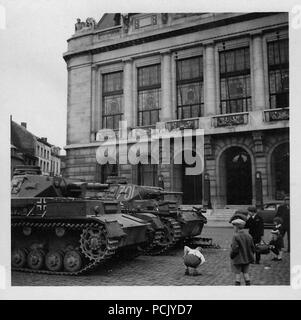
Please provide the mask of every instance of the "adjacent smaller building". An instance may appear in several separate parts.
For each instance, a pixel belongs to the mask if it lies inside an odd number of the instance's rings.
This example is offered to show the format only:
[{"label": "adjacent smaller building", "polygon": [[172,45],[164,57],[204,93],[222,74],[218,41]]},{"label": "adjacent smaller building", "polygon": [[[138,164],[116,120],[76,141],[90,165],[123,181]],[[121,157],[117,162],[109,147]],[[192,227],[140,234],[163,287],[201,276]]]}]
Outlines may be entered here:
[{"label": "adjacent smaller building", "polygon": [[53,145],[48,142],[46,137],[37,138],[37,141],[36,152],[38,159],[38,164],[40,167],[43,174],[56,175],[60,175],[60,152],[61,148]]},{"label": "adjacent smaller building", "polygon": [[11,175],[16,165],[38,165],[38,159],[35,152],[36,148],[36,137],[31,133],[27,129],[26,123],[21,122],[21,125],[11,120]]},{"label": "adjacent smaller building", "polygon": [[16,165],[36,165],[41,167],[42,174],[49,175],[59,175],[61,174],[60,170],[61,166],[60,153],[61,148],[57,146],[53,145],[48,142],[46,137],[39,138],[27,130],[27,125],[24,121],[20,125],[15,122],[11,120],[11,175]]}]

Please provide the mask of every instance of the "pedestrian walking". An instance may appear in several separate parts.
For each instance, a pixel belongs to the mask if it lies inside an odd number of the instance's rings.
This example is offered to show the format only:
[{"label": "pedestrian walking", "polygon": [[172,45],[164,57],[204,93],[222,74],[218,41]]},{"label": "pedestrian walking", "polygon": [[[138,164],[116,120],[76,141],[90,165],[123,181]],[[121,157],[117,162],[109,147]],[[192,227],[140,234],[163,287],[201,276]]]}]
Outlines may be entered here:
[{"label": "pedestrian walking", "polygon": [[286,233],[287,235],[287,252],[290,252],[290,199],[288,196],[284,198],[284,204],[279,206],[278,210],[275,216],[275,217],[279,217],[281,218],[283,222],[282,227],[282,235],[283,239]]},{"label": "pedestrian walking", "polygon": [[201,247],[197,247],[196,249],[192,249],[187,246],[184,246],[184,254],[183,258],[184,260],[184,264],[186,268],[185,271],[185,275],[190,275],[190,269],[191,267],[193,276],[200,275],[202,274],[198,272],[197,268],[202,265],[205,261],[205,259],[202,253],[201,252]]},{"label": "pedestrian walking", "polygon": [[254,250],[255,250],[253,241],[252,237],[248,234],[244,232],[243,228],[245,227],[246,222],[239,218],[232,221],[232,225],[234,226],[234,234],[232,239],[230,255],[231,261],[232,270],[235,274],[235,285],[241,285],[241,272],[243,275],[244,280],[246,285],[251,285],[249,271],[249,266],[254,260]]},{"label": "pedestrian walking", "polygon": [[271,239],[269,243],[270,248],[274,255],[273,261],[281,261],[282,259],[282,249],[284,248],[283,233],[283,228],[282,224],[283,222],[281,218],[276,216],[273,220],[274,224],[274,228],[271,232]]},{"label": "pedestrian walking", "polygon": [[[256,244],[260,244],[262,242],[262,238],[264,234],[264,225],[262,217],[261,217],[257,214],[257,210],[256,207],[249,207],[248,210],[249,214],[245,227],[249,230],[249,234],[252,236],[255,247],[256,247]],[[259,252],[255,250],[255,263],[258,264],[260,263],[260,254]]]}]

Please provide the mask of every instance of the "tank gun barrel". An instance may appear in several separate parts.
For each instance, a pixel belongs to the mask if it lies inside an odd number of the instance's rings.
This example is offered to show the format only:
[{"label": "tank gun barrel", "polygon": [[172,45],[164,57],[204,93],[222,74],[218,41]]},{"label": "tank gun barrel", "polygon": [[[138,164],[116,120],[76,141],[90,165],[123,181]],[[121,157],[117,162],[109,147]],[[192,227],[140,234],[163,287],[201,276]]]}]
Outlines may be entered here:
[{"label": "tank gun barrel", "polygon": [[170,191],[161,191],[160,194],[165,195],[182,195],[183,193],[184,192]]},{"label": "tank gun barrel", "polygon": [[67,194],[72,196],[75,197],[84,197],[94,195],[98,192],[100,192],[108,189],[108,184],[103,184],[95,182],[74,182],[66,181],[66,186]]},{"label": "tank gun barrel", "polygon": [[106,184],[90,182],[86,184],[86,188],[89,189],[91,189],[101,191],[108,189],[109,185],[110,184]]}]

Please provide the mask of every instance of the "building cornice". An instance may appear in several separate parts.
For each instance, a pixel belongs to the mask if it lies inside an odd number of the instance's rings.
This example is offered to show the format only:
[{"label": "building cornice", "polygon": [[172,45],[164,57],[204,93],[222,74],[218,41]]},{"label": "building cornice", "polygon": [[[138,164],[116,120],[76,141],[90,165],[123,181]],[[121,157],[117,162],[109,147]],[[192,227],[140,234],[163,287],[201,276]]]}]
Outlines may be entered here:
[{"label": "building cornice", "polygon": [[[63,54],[63,57],[65,61],[75,56],[79,56],[88,54],[95,54],[114,50],[128,47],[145,43],[182,35],[194,32],[202,31],[207,29],[220,27],[239,22],[251,20],[268,16],[275,15],[275,12],[257,12],[253,13],[247,13],[222,19],[218,19],[210,21],[205,23],[193,25],[187,27],[176,29],[167,30],[167,31],[144,36],[138,38],[134,38],[129,40],[120,41],[106,45],[102,46],[91,46],[84,49],[73,51],[68,51]],[[88,36],[92,34],[87,34]]]}]

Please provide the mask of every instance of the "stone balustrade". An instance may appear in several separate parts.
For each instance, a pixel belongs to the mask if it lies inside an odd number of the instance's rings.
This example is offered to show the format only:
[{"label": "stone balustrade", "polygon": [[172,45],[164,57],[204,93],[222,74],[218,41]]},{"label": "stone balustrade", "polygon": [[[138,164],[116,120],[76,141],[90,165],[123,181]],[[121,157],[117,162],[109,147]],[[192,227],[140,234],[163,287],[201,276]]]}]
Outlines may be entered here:
[{"label": "stone balustrade", "polygon": [[263,118],[265,122],[271,122],[280,121],[289,120],[289,108],[280,108],[276,109],[263,110],[264,116]]},{"label": "stone balustrade", "polygon": [[243,125],[248,124],[249,118],[249,113],[247,112],[243,112],[241,113],[236,113],[226,114],[214,116],[212,118],[212,126],[216,128],[219,127],[227,127],[232,126]]}]

